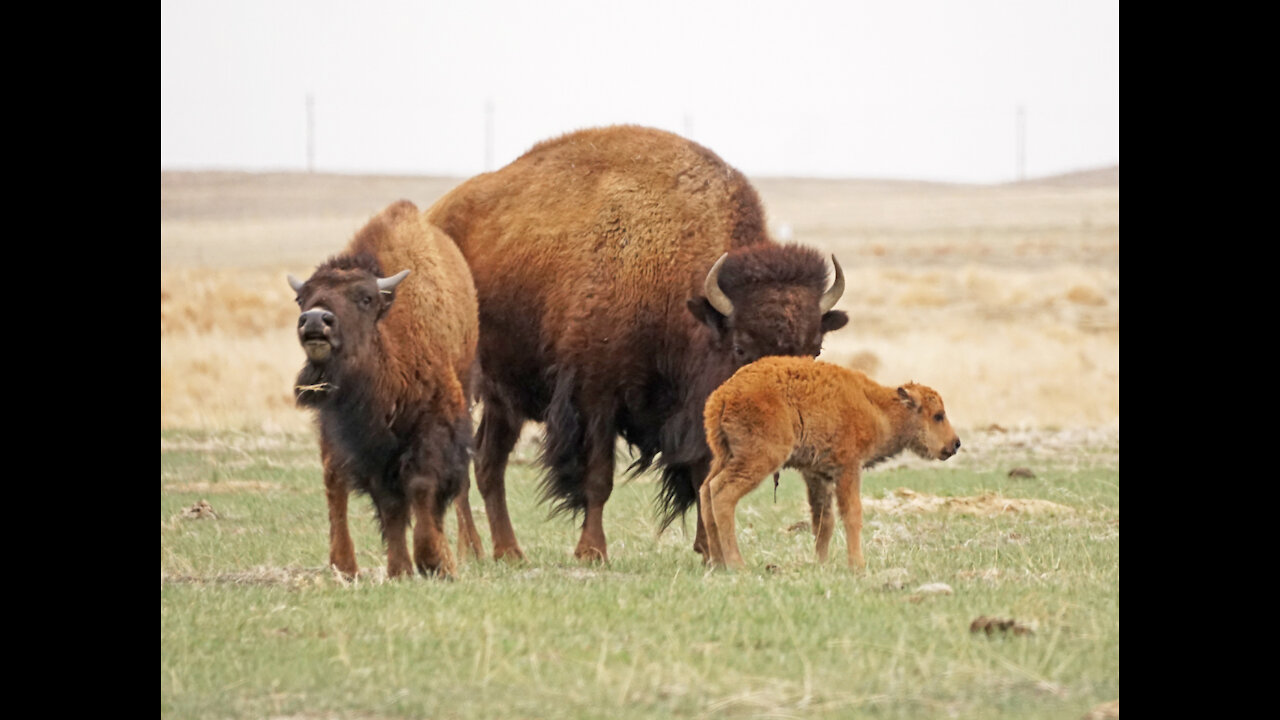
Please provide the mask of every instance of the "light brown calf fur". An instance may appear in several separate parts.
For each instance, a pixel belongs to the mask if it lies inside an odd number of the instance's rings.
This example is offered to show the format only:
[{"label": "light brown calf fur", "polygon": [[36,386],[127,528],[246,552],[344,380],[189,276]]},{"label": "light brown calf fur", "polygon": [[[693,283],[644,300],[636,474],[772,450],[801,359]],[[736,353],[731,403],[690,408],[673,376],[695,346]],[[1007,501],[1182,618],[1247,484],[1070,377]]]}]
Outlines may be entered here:
[{"label": "light brown calf fur", "polygon": [[766,357],[742,368],[710,395],[705,408],[705,427],[713,458],[707,481],[701,485],[700,510],[709,541],[711,564],[739,568],[745,566],[737,545],[734,524],[736,503],[768,476],[787,466],[801,470],[807,485],[818,560],[825,562],[834,523],[831,498],[834,492],[847,535],[849,566],[861,569],[865,564],[861,548],[862,509],[860,499],[860,469],[910,448],[922,457],[945,460],[957,452],[961,444],[945,413],[941,397],[931,388],[911,383],[896,388],[879,385],[860,372],[805,358]]}]

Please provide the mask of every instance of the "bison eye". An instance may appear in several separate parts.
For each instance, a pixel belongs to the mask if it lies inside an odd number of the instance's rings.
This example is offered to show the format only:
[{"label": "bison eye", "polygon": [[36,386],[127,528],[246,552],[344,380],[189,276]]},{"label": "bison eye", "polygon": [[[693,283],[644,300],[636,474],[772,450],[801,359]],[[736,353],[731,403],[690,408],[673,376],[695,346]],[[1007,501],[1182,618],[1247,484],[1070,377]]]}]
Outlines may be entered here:
[{"label": "bison eye", "polygon": [[362,305],[366,307],[370,307],[374,299],[370,296],[365,295],[361,300]]},{"label": "bison eye", "polygon": [[939,412],[933,418],[935,422],[942,422],[944,418],[944,413],[940,412]]}]

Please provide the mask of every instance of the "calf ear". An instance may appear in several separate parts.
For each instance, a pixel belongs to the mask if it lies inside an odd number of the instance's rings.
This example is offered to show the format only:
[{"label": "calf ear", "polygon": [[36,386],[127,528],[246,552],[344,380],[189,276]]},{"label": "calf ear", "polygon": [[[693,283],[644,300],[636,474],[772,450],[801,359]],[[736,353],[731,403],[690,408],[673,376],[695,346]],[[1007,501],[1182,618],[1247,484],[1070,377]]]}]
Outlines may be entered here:
[{"label": "calf ear", "polygon": [[843,311],[832,310],[824,314],[821,319],[821,330],[824,334],[830,332],[837,330],[845,326],[848,322],[848,315]]},{"label": "calf ear", "polygon": [[712,330],[717,340],[722,340],[727,332],[727,317],[715,309],[705,297],[700,296],[687,300],[687,307],[693,316]]},{"label": "calf ear", "polygon": [[909,390],[904,386],[900,386],[896,389],[899,400],[903,405],[912,410],[917,410],[920,406],[920,400],[916,394]]}]

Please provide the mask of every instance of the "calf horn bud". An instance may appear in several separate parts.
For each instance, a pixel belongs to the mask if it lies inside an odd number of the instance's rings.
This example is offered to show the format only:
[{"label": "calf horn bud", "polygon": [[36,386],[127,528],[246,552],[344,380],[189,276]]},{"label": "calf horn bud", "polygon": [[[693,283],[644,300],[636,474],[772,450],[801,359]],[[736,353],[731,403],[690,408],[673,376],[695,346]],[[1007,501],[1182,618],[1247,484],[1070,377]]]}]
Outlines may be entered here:
[{"label": "calf horn bud", "polygon": [[728,256],[726,252],[716,262],[710,270],[704,282],[704,295],[713,308],[726,317],[731,316],[734,310],[732,302],[719,286],[718,277],[721,268]]},{"label": "calf horn bud", "polygon": [[840,265],[834,254],[831,257],[833,264],[835,277],[832,285],[822,296],[820,300],[820,313],[824,314],[833,308],[843,294],[845,287],[845,282],[843,273]]}]

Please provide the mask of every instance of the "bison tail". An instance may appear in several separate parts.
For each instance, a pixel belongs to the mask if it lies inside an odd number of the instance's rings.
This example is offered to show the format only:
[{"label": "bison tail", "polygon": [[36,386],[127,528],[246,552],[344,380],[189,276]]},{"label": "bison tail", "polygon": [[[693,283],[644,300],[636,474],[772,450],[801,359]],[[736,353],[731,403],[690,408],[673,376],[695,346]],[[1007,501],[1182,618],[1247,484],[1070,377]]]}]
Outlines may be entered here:
[{"label": "bison tail", "polygon": [[575,515],[586,510],[585,471],[582,455],[584,444],[584,426],[578,410],[574,403],[574,373],[569,369],[559,374],[544,420],[545,425],[540,460],[546,470],[541,482],[541,499],[552,504],[551,516],[567,512]]},{"label": "bison tail", "polygon": [[662,471],[661,487],[657,501],[659,520],[659,532],[663,531],[673,522],[684,515],[688,509],[695,504],[700,484],[704,478],[694,476],[693,469],[690,465],[665,466]]}]

